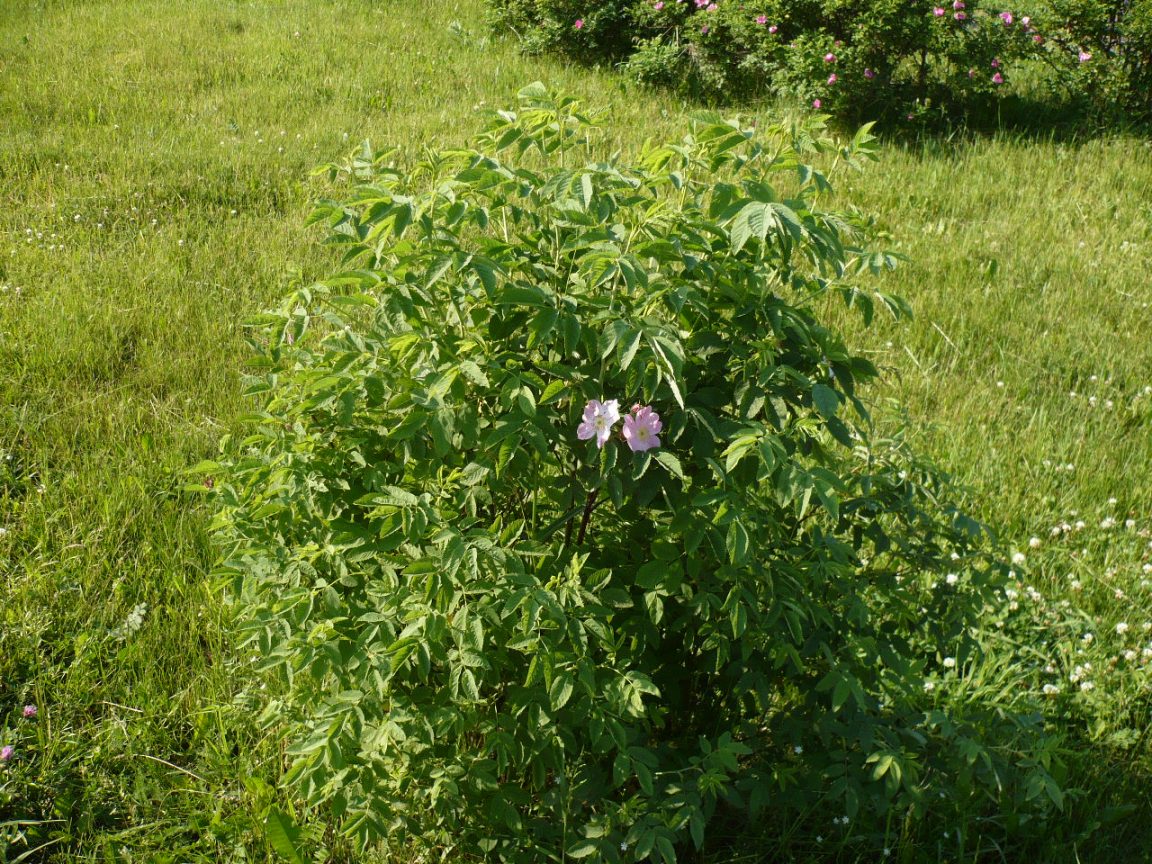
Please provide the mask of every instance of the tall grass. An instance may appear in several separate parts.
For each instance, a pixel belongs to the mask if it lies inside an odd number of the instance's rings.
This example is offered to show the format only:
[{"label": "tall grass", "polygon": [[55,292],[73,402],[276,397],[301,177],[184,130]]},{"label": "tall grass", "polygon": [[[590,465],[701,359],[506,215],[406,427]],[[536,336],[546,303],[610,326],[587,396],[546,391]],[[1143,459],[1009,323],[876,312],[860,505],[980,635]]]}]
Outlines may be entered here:
[{"label": "tall grass", "polygon": [[[0,850],[11,860],[258,860],[270,854],[260,822],[282,757],[276,741],[261,739],[243,707],[257,702],[227,633],[220,593],[207,576],[213,553],[204,540],[207,515],[183,489],[182,469],[210,452],[246,409],[237,380],[245,359],[242,322],[282,293],[289,279],[319,277],[335,264],[303,224],[310,201],[328,191],[309,171],[366,138],[406,148],[457,141],[478,125],[474,107],[507,105],[518,87],[540,77],[604,109],[611,146],[629,149],[681,127],[685,105],[626,85],[609,72],[575,70],[517,53],[515,45],[486,38],[479,2],[395,4],[354,0],[43,1],[0,4],[0,717],[0,734],[16,755],[0,769]],[[995,138],[890,144],[879,166],[845,180],[840,195],[880,219],[910,263],[892,281],[919,313],[913,324],[879,327],[856,338],[891,371],[882,396],[905,405],[918,444],[970,488],[974,506],[1029,558],[1022,572],[1053,610],[1066,600],[1098,634],[1090,644],[1078,632],[1042,647],[1063,670],[1090,657],[1109,674],[1084,693],[1065,679],[1053,704],[1076,746],[1091,753],[1071,780],[1087,791],[1071,803],[1070,820],[1089,825],[1089,810],[1129,802],[1146,814],[1085,840],[1083,861],[1148,844],[1147,672],[1121,654],[1149,643],[1138,605],[1152,597],[1140,584],[1152,511],[1152,352],[1147,261],[1152,251],[1152,155],[1147,142],[1121,137],[1069,142]],[[1066,520],[1074,529],[1053,540],[1050,529]],[[20,716],[25,703],[39,706],[35,719]]]}]

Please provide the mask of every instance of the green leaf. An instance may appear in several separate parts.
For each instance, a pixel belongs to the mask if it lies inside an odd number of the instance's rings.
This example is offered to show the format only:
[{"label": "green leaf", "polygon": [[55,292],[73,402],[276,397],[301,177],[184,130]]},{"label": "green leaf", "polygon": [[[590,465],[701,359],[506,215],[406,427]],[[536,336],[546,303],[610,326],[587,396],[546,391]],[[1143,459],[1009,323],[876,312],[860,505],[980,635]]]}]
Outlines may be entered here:
[{"label": "green leaf", "polygon": [[562,672],[558,671],[552,682],[549,692],[549,698],[552,709],[557,710],[561,709],[568,702],[574,691],[574,687],[572,681],[567,675]]},{"label": "green leaf", "polygon": [[679,459],[676,455],[666,450],[660,449],[655,454],[654,459],[658,462],[675,477],[681,480],[687,479]]},{"label": "green leaf", "polygon": [[724,452],[725,457],[725,472],[731,472],[740,462],[759,442],[759,433],[750,433],[741,436],[732,441]]},{"label": "green leaf", "polygon": [[619,343],[620,354],[619,355],[619,366],[622,371],[627,369],[630,365],[636,354],[642,338],[643,332],[637,329],[630,332],[625,341]]},{"label": "green leaf", "polygon": [[730,524],[727,534],[726,546],[730,562],[735,566],[741,566],[747,561],[750,550],[750,538],[748,532],[738,518]]},{"label": "green leaf", "polygon": [[832,705],[833,711],[839,711],[842,706],[846,703],[851,693],[851,685],[849,681],[846,677],[841,676],[837,681],[833,689],[832,700]]},{"label": "green leaf", "polygon": [[689,819],[689,828],[691,837],[694,845],[697,850],[703,849],[705,834],[705,825],[703,813],[697,808],[694,808]]},{"label": "green leaf", "polygon": [[599,845],[590,841],[583,841],[569,848],[566,853],[568,857],[577,859],[589,857],[597,853],[599,849]]},{"label": "green leaf", "polygon": [[835,416],[840,402],[839,396],[835,390],[821,383],[815,383],[812,388],[812,400],[819,413],[826,418],[831,418]]},{"label": "green leaf", "polygon": [[560,380],[552,380],[545,388],[539,399],[539,404],[546,404],[557,399],[567,389],[568,385],[566,381]]},{"label": "green leaf", "polygon": [[273,807],[268,810],[264,824],[266,837],[270,845],[276,853],[291,864],[306,864],[298,848],[299,836],[299,830],[288,816],[277,808]]}]

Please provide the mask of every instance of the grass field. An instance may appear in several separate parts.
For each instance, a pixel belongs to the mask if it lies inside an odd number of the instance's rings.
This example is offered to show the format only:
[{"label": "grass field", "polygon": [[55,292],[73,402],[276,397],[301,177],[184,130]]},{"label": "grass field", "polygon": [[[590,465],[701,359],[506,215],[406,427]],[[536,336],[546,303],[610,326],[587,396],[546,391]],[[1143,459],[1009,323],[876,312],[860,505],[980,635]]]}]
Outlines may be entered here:
[{"label": "grass field", "polygon": [[[400,5],[354,0],[159,3],[148,0],[47,0],[0,4],[0,711],[0,736],[16,753],[0,770],[0,860],[184,861],[261,860],[270,855],[260,824],[280,762],[279,742],[260,738],[250,715],[229,706],[255,685],[236,670],[200,505],[182,494],[181,470],[211,452],[245,409],[237,380],[245,359],[241,322],[277,299],[295,273],[315,279],[334,267],[334,257],[303,224],[311,201],[326,191],[309,169],[342,156],[360,139],[407,148],[458,141],[477,126],[474,107],[510,104],[518,87],[540,78],[605,110],[609,147],[627,149],[682,128],[685,105],[629,86],[611,74],[564,68],[486,38],[477,0]],[[1063,623],[1037,646],[1037,667],[1053,664],[1053,715],[1067,732],[1072,767],[1068,823],[1086,829],[1104,808],[1130,804],[1134,815],[1085,837],[1066,860],[1141,860],[1152,851],[1150,728],[1152,594],[1144,567],[1152,557],[1152,284],[1152,148],[1149,141],[1119,136],[1060,142],[1020,135],[889,144],[868,173],[841,177],[842,200],[877,216],[909,263],[887,283],[913,303],[916,320],[854,335],[889,373],[879,398],[907,409],[909,436],[969,489],[970,505],[1022,556],[1022,611],[1057,610]],[[955,860],[935,847],[906,860]]]}]

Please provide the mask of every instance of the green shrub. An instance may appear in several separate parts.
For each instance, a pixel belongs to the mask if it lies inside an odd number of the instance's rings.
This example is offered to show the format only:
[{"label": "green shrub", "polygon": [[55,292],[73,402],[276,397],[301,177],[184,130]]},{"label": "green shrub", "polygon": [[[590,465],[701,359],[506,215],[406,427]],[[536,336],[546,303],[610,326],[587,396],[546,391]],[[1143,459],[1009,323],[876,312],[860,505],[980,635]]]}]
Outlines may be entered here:
[{"label": "green shrub", "polygon": [[877,308],[903,314],[900,300],[854,287],[853,274],[891,267],[890,256],[865,250],[866,222],[823,207],[830,179],[808,161],[856,162],[873,154],[867,129],[838,150],[816,122],[758,129],[707,115],[682,142],[650,148],[635,160],[586,161],[588,120],[572,101],[535,84],[470,147],[433,153],[403,172],[367,148],[347,169],[359,184],[349,200],[317,208],[349,269],[297,292],[260,326],[259,413],[227,464],[209,464],[241,620],[271,680],[265,721],[290,739],[288,783],[359,842],[481,850],[494,861],[674,859],[682,844],[702,845],[711,822],[743,812],[789,820],[817,808],[879,826],[998,800],[1017,814],[1042,810],[1061,795],[1048,771],[1050,748],[1012,687],[974,688],[961,674],[982,662],[975,627],[1004,577],[980,527],[948,504],[947,483],[896,439],[874,438],[860,388],[878,373],[816,314],[826,297],[840,297],[869,320]]},{"label": "green shrub", "polygon": [[585,62],[621,63],[638,80],[704,98],[730,101],[782,95],[846,117],[901,118],[926,113],[956,116],[988,113],[1019,74],[1027,78],[1030,95],[1047,89],[1050,98],[1091,100],[1099,109],[1121,105],[1146,113],[1152,105],[1152,1],[1028,0],[1023,7],[1008,7],[979,0],[930,0],[910,7],[906,0],[760,0],[748,4],[729,0],[640,0],[588,6],[576,0],[490,0],[493,24],[520,33],[528,50],[556,49]]},{"label": "green shrub", "polygon": [[1152,2],[1148,0],[1047,0],[1039,13],[1050,26],[1046,36],[1052,49],[1046,56],[1067,90],[1113,112],[1118,108],[1137,116],[1147,117],[1152,114]]}]

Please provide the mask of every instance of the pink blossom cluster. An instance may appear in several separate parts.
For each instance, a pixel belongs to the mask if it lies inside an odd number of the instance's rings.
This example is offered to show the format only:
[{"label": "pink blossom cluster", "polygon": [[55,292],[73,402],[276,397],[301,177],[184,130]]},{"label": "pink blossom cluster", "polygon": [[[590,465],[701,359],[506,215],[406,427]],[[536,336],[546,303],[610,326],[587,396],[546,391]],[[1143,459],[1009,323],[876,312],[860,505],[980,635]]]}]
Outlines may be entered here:
[{"label": "pink blossom cluster", "polygon": [[[659,434],[662,430],[661,418],[651,407],[636,404],[623,419],[622,436],[633,452],[641,452],[661,446]],[[577,429],[577,437],[581,440],[595,439],[598,448],[602,448],[611,436],[613,427],[621,418],[618,400],[588,400],[584,410],[582,420]]]}]

